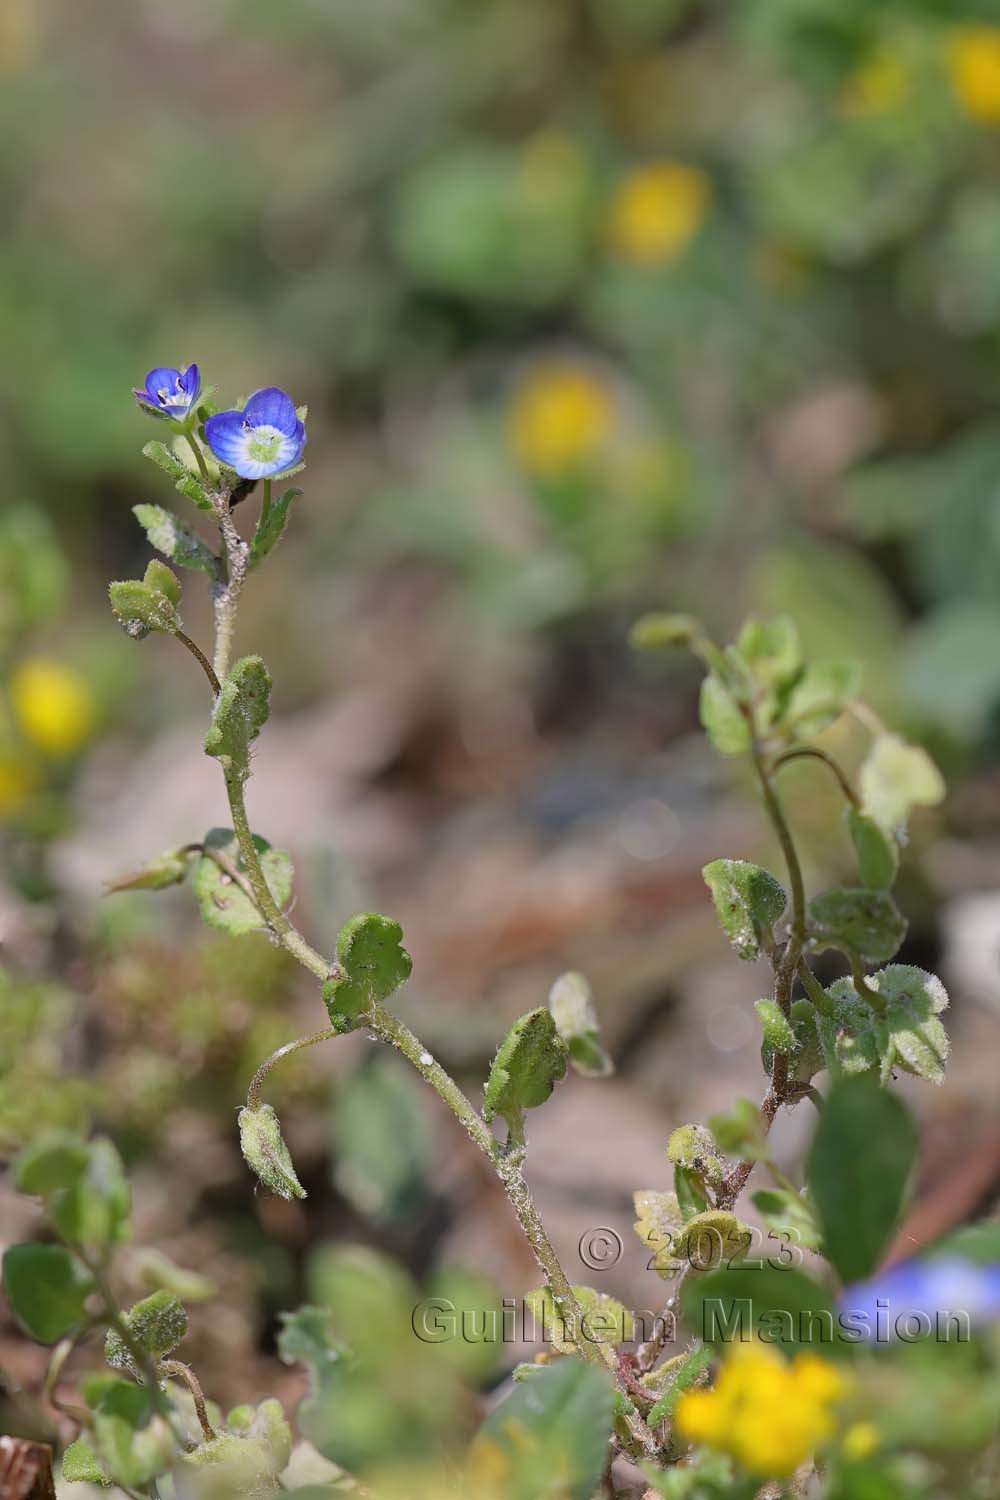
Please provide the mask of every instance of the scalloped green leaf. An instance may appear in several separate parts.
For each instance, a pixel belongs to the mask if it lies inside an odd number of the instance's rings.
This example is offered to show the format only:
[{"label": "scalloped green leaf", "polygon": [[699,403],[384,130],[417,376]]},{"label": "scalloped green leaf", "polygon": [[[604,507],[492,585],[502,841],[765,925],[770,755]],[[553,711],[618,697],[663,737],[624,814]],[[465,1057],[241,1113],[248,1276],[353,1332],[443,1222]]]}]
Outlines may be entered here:
[{"label": "scalloped green leaf", "polygon": [[215,705],[211,722],[205,741],[205,753],[220,760],[227,775],[244,781],[249,774],[250,746],[269,717],[271,677],[261,658],[255,655],[242,658],[235,663],[223,684]]},{"label": "scalloped green leaf", "polygon": [[152,504],[139,504],[133,507],[133,513],[143,528],[151,545],[177,565],[206,572],[212,577],[218,573],[218,560],[204,542],[172,512],[163,507]]},{"label": "scalloped green leaf", "polygon": [[741,958],[750,962],[760,957],[761,949],[774,924],[782,916],[787,904],[787,897],[779,881],[767,871],[753,863],[720,858],[703,867],[702,875],[710,890],[723,929]]},{"label": "scalloped green leaf", "polygon": [[65,1483],[87,1483],[108,1487],[112,1482],[100,1464],[92,1447],[85,1437],[79,1437],[67,1447],[62,1457],[62,1478]]},{"label": "scalloped green leaf", "polygon": [[908,924],[887,891],[861,888],[835,888],[818,896],[809,904],[809,932],[812,939],[822,946],[838,948],[869,963],[886,962],[897,952],[906,934]]},{"label": "scalloped green leaf", "polygon": [[948,995],[940,979],[913,965],[890,965],[868,977],[868,982],[885,1001],[885,1010],[881,1018],[881,1027],[887,1039],[884,1049],[884,1065],[886,1072],[894,1066],[938,1084],[943,1081],[950,1045],[945,1028],[939,1017],[949,1004]]},{"label": "scalloped green leaf", "polygon": [[182,627],[179,609],[182,595],[179,581],[169,568],[155,559],[148,564],[143,580],[125,580],[113,582],[109,585],[108,593],[113,613],[127,634],[134,639],[140,639],[153,632],[174,634]]},{"label": "scalloped green leaf", "polygon": [[[601,1344],[613,1347],[632,1340],[635,1336],[635,1317],[618,1299],[584,1285],[572,1287],[581,1315],[580,1331],[584,1339],[594,1345]],[[547,1286],[530,1291],[524,1299],[526,1309],[535,1321],[540,1336],[562,1354],[575,1354],[579,1348],[577,1342],[570,1338],[566,1319]]]},{"label": "scalloped green leaf", "polygon": [[767,620],[750,619],[745,624],[738,639],[736,649],[758,682],[770,688],[783,688],[793,681],[802,668],[802,652],[798,628],[790,616],[778,616]]},{"label": "scalloped green leaf", "polygon": [[896,735],[884,733],[877,736],[859,774],[859,781],[864,813],[890,831],[904,827],[913,807],[936,805],[944,799],[946,789],[942,775],[926,751],[921,747],[909,744]]},{"label": "scalloped green leaf", "polygon": [[496,1054],[485,1089],[483,1116],[488,1123],[500,1114],[512,1129],[519,1129],[525,1109],[538,1107],[549,1098],[556,1082],[565,1076],[567,1065],[567,1048],[558,1032],[551,1012],[543,1006],[526,1014],[515,1021]]},{"label": "scalloped green leaf", "polygon": [[566,1044],[571,1065],[582,1077],[604,1077],[614,1072],[614,1064],[602,1046],[598,1021],[589,984],[583,975],[571,972],[559,977],[551,987],[548,1004],[560,1036]]},{"label": "scalloped green leaf", "polygon": [[[235,832],[225,828],[214,828],[207,833],[203,842],[206,852],[198,861],[193,880],[193,888],[205,920],[211,926],[238,936],[264,929],[266,925],[251,897],[212,854],[218,855],[228,868],[245,877],[246,873]],[[273,848],[261,836],[253,835],[254,844],[258,852],[266,884],[279,908],[284,908],[291,898],[293,883],[292,861],[286,852]]]},{"label": "scalloped green leaf", "polygon": [[341,1032],[347,1032],[364,1023],[364,1015],[374,1006],[380,1005],[405,983],[412,971],[412,959],[402,944],[402,927],[394,920],[376,913],[362,913],[349,920],[340,931],[337,946],[338,971],[323,986],[323,997],[332,1025]]},{"label": "scalloped green leaf", "polygon": [[[155,1361],[171,1353],[186,1335],[188,1328],[187,1312],[180,1300],[173,1294],[165,1290],[159,1290],[136,1303],[123,1315],[122,1321],[133,1343]],[[142,1374],[130,1349],[118,1329],[109,1328],[105,1338],[104,1352],[107,1363],[114,1369],[125,1370],[138,1380]]]}]

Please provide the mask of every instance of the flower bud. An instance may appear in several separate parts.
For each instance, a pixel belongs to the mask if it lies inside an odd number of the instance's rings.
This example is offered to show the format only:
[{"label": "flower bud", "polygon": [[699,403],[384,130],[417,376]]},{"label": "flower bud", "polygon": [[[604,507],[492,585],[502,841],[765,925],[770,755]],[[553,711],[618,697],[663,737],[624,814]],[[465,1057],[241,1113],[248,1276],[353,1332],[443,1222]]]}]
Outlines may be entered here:
[{"label": "flower bud", "polygon": [[279,1120],[272,1106],[265,1104],[243,1109],[239,1113],[240,1144],[244,1158],[264,1186],[285,1199],[306,1198],[306,1193],[298,1179],[287,1147],[282,1138]]}]

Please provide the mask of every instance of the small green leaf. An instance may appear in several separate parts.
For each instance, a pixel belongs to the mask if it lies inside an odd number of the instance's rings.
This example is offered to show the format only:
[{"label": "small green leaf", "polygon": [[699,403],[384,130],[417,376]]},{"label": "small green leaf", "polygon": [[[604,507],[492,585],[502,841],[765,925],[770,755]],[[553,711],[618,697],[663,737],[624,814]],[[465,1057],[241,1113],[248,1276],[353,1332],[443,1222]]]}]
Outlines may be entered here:
[{"label": "small green leaf", "polygon": [[197,850],[188,847],[167,851],[139,869],[108,882],[105,888],[109,894],[129,890],[162,890],[183,882],[187,874],[191,861]]},{"label": "small green leaf", "polygon": [[205,741],[205,753],[220,760],[227,775],[242,781],[249,775],[250,746],[269,717],[270,674],[259,656],[248,656],[237,661],[226,678],[216,702],[210,726]]},{"label": "small green leaf", "polygon": [[778,616],[766,621],[751,619],[744,625],[737,643],[737,650],[757,681],[769,688],[781,688],[794,681],[802,666],[802,653],[798,630],[794,620],[787,616]]},{"label": "small green leaf", "polygon": [[614,1393],[609,1376],[578,1359],[563,1359],[541,1371],[538,1377],[515,1386],[511,1395],[494,1409],[473,1441],[472,1458],[488,1464],[494,1459],[505,1476],[505,1493],[537,1496],[552,1490],[553,1475],[557,1475],[559,1500],[590,1500],[606,1464],[614,1410]]},{"label": "small green leaf", "polygon": [[750,724],[733,695],[714,673],[709,673],[703,680],[700,696],[700,720],[715,749],[722,755],[735,755],[744,753],[750,749],[752,740]]},{"label": "small green leaf", "polygon": [[654,1429],[673,1416],[677,1403],[684,1392],[698,1383],[702,1376],[707,1373],[715,1356],[712,1348],[704,1344],[698,1344],[668,1363],[669,1383],[648,1414],[647,1423]]},{"label": "small green leaf", "polygon": [[666,1280],[671,1278],[678,1269],[675,1248],[684,1225],[684,1219],[676,1193],[653,1190],[640,1190],[634,1193],[634,1204],[637,1217],[633,1227],[639,1240],[654,1252],[649,1267]]},{"label": "small green leaf", "polygon": [[566,1046],[558,1034],[551,1012],[546,1008],[539,1008],[520,1017],[513,1025],[498,1049],[485,1089],[483,1116],[488,1123],[501,1114],[513,1130],[520,1128],[524,1110],[539,1106],[549,1098],[555,1085],[565,1074],[567,1065]]},{"label": "small green leaf", "polygon": [[635,650],[648,651],[689,646],[701,629],[699,622],[691,615],[676,613],[651,613],[642,616],[632,625],[629,635],[629,643]]},{"label": "small green leaf", "polygon": [[112,1482],[100,1464],[94,1451],[87,1439],[82,1436],[65,1448],[62,1461],[62,1478],[65,1483],[86,1483],[109,1486]]},{"label": "small green leaf", "polygon": [[756,1336],[770,1344],[788,1348],[815,1343],[825,1348],[836,1345],[838,1327],[836,1311],[829,1291],[795,1267],[736,1267],[687,1278],[680,1294],[684,1316],[692,1331],[710,1345],[740,1343]]},{"label": "small green leaf", "polygon": [[218,560],[201,539],[172,512],[155,504],[140,504],[133,507],[133,513],[145,531],[150,542],[155,548],[177,565],[195,570],[201,570],[214,577],[218,572]]},{"label": "small green leaf", "polygon": [[782,716],[782,722],[792,730],[797,738],[808,739],[820,733],[838,718],[860,690],[862,674],[860,664],[853,662],[811,663],[791,691]]},{"label": "small green leaf", "polygon": [[875,1270],[897,1227],[906,1187],[916,1160],[919,1136],[911,1115],[896,1095],[881,1088],[872,1077],[847,1078],[836,1083],[827,1096],[808,1158],[807,1173],[811,1198],[827,1256],[844,1284],[865,1279]]},{"label": "small green leaf", "polygon": [[19,1192],[29,1195],[47,1197],[57,1191],[71,1187],[86,1170],[89,1159],[87,1142],[72,1133],[63,1131],[50,1131],[44,1133],[21,1152],[14,1163],[14,1183]]},{"label": "small green leaf", "polygon": [[899,847],[894,835],[872,819],[851,806],[846,812],[846,822],[856,853],[860,875],[865,886],[873,889],[890,890],[895,881],[899,865]]},{"label": "small green leaf", "polygon": [[[635,1322],[633,1314],[617,1299],[586,1286],[572,1287],[581,1316],[579,1333],[581,1340],[592,1345],[607,1345],[613,1347],[635,1338]],[[566,1314],[556,1302],[549,1288],[545,1287],[528,1293],[524,1299],[526,1308],[536,1322],[540,1336],[562,1354],[578,1353],[579,1341],[571,1338]]]},{"label": "small green leaf", "polygon": [[122,1160],[114,1144],[108,1139],[99,1137],[88,1143],[86,1167],[72,1183],[50,1195],[47,1205],[50,1219],[62,1238],[71,1244],[106,1249],[124,1240],[128,1235],[131,1195]]},{"label": "small green leaf", "polygon": [[730,1265],[746,1256],[752,1240],[752,1230],[731,1212],[715,1209],[705,1209],[687,1220],[675,1246],[675,1257],[696,1272],[706,1272],[722,1265]]},{"label": "small green leaf", "polygon": [[[203,842],[206,852],[199,861],[194,875],[193,888],[205,920],[211,926],[238,936],[263,929],[266,925],[252,898],[226,870],[231,870],[246,879],[246,871],[241,858],[237,836],[232,829],[214,828],[207,833]],[[284,909],[291,897],[293,884],[293,870],[290,857],[283,851],[272,848],[261,836],[253,835],[266,883],[277,906]]]},{"label": "small green leaf", "polygon": [[882,998],[885,1004],[880,1026],[892,1050],[886,1068],[897,1065],[904,1070],[938,1084],[942,1083],[949,1050],[947,1034],[939,1016],[949,1005],[948,995],[941,980],[914,965],[890,965],[868,977],[868,983]]},{"label": "small green leaf", "polygon": [[765,1160],[767,1155],[766,1133],[760,1111],[749,1099],[741,1098],[736,1101],[730,1112],[717,1114],[710,1117],[708,1123],[717,1146],[723,1152],[747,1161]]},{"label": "small green leaf", "polygon": [[[185,1336],[189,1327],[186,1309],[176,1296],[164,1290],[160,1290],[136,1303],[122,1318],[132,1340],[155,1361],[172,1352]],[[137,1379],[141,1379],[141,1373],[120,1333],[111,1327],[106,1334],[104,1350],[106,1361],[114,1369],[124,1369]]]},{"label": "small green leaf", "polygon": [[241,1148],[244,1158],[264,1186],[284,1199],[303,1199],[307,1196],[297,1177],[290,1154],[281,1134],[280,1122],[271,1105],[264,1104],[251,1108],[241,1108],[238,1118]]},{"label": "small green leaf", "polygon": [[819,895],[809,905],[809,936],[820,945],[838,948],[869,963],[884,962],[893,957],[905,937],[908,924],[887,892],[869,889],[837,888]]},{"label": "small green leaf", "polygon": [[398,922],[376,913],[363,913],[349,920],[340,931],[337,946],[338,971],[323,986],[323,997],[332,1025],[343,1033],[363,1024],[364,1013],[387,1000],[410,977],[413,959],[402,945],[402,928]]},{"label": "small green leaf", "polygon": [[272,500],[271,506],[266,517],[262,514],[257,526],[251,545],[249,560],[249,567],[253,569],[263,562],[283,536],[288,522],[291,504],[304,493],[297,488],[290,488]]},{"label": "small green leaf", "polygon": [[152,441],[143,446],[142,453],[171,477],[174,483],[175,489],[189,499],[200,509],[207,511],[213,511],[212,502],[200,478],[161,441]]},{"label": "small green leaf", "polygon": [[111,583],[108,591],[113,613],[127,634],[135,639],[140,639],[152,632],[175,634],[181,627],[179,608],[181,600],[181,587],[175,575],[163,564],[154,559],[148,565],[143,580],[126,580]]},{"label": "small green leaf", "polygon": [[800,1194],[784,1189],[763,1189],[752,1194],[752,1201],[770,1229],[786,1237],[789,1245],[819,1252],[823,1245],[810,1206]]},{"label": "small green leaf", "polygon": [[924,749],[908,744],[896,735],[883,733],[876,738],[860,772],[859,780],[864,812],[890,832],[905,827],[912,807],[936,805],[944,799],[946,788],[940,772]]},{"label": "small green leaf", "polygon": [[769,939],[773,926],[785,910],[787,899],[783,887],[769,872],[754,864],[738,860],[718,859],[705,866],[702,873],[711,893],[721,925],[741,958],[752,962],[760,956],[762,943]]},{"label": "small green leaf", "polygon": [[570,1063],[581,1076],[590,1077],[609,1076],[614,1070],[613,1062],[602,1047],[597,1017],[589,984],[582,974],[566,973],[556,980],[550,992],[548,1003],[559,1035],[567,1046]]},{"label": "small green leaf", "polygon": [[3,1258],[3,1282],[6,1296],[14,1315],[30,1336],[44,1344],[53,1344],[80,1326],[85,1320],[84,1304],[92,1288],[91,1278],[69,1250],[57,1245],[21,1244],[8,1249]]},{"label": "small green leaf", "polygon": [[683,1219],[686,1222],[707,1209],[709,1204],[705,1180],[702,1173],[696,1172],[676,1164],[674,1172],[674,1182],[675,1192]]},{"label": "small green leaf", "polygon": [[721,1180],[723,1173],[723,1165],[716,1154],[716,1146],[710,1131],[702,1124],[687,1124],[674,1130],[668,1140],[667,1155],[671,1163],[703,1177],[714,1184]]},{"label": "small green leaf", "polygon": [[776,1002],[770,999],[763,999],[755,1002],[755,1008],[762,1024],[764,1046],[769,1053],[775,1053],[785,1056],[791,1056],[797,1049],[797,1039],[790,1021]]}]

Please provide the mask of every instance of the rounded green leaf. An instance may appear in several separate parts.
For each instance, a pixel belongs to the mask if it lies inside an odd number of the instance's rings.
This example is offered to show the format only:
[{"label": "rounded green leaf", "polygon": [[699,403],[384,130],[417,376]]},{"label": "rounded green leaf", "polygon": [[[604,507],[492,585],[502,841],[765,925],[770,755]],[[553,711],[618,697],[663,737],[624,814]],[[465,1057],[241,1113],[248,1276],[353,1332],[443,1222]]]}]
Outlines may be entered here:
[{"label": "rounded green leaf", "polygon": [[205,741],[205,753],[220,760],[226,773],[242,781],[249,775],[250,746],[269,717],[270,675],[260,656],[248,656],[236,662],[223,684],[215,705],[211,722]]},{"label": "rounded green leaf", "polygon": [[337,946],[338,970],[324,985],[323,996],[332,1025],[344,1033],[363,1023],[363,1016],[371,1007],[381,1004],[405,983],[412,971],[412,959],[402,944],[402,928],[397,921],[376,913],[362,913],[349,920],[340,931]]},{"label": "rounded green leaf", "polygon": [[713,672],[703,679],[699,702],[700,720],[714,747],[722,755],[734,755],[745,753],[750,749],[752,740],[750,724],[733,695]]},{"label": "rounded green leaf", "polygon": [[859,778],[864,813],[887,829],[893,830],[905,826],[912,807],[936,805],[944,799],[946,788],[941,773],[923,748],[909,744],[894,734],[880,734],[875,740],[868,756],[861,769]]},{"label": "rounded green leaf", "polygon": [[629,643],[635,649],[644,651],[676,648],[689,645],[701,629],[699,622],[691,615],[677,613],[652,613],[641,616],[633,625],[629,634]]},{"label": "rounded green leaf", "polygon": [[785,910],[787,899],[784,889],[774,876],[755,864],[738,860],[718,859],[705,866],[702,873],[711,893],[721,925],[741,958],[751,962],[760,956],[762,943]]},{"label": "rounded green leaf", "polygon": [[[134,1304],[122,1319],[132,1340],[155,1361],[172,1352],[185,1336],[188,1328],[188,1318],[184,1306],[176,1296],[165,1290],[160,1290]],[[132,1354],[119,1332],[113,1328],[107,1331],[104,1351],[107,1362],[113,1369],[124,1369],[138,1378],[141,1372],[137,1368]]]},{"label": "rounded green leaf", "polygon": [[85,1301],[92,1288],[91,1278],[70,1251],[59,1245],[23,1244],[14,1246],[5,1253],[3,1263],[3,1283],[7,1299],[15,1316],[30,1336],[45,1344],[53,1344],[80,1326],[85,1319]]},{"label": "rounded green leaf", "polygon": [[218,569],[217,559],[201,539],[172,512],[158,505],[141,504],[133,507],[133,512],[154,547],[179,566],[203,571],[214,577]]},{"label": "rounded green leaf", "polygon": [[64,1131],[46,1132],[21,1152],[14,1165],[14,1180],[17,1190],[25,1194],[45,1197],[58,1190],[70,1188],[86,1170],[89,1158],[88,1143],[80,1137]]},{"label": "rounded green leaf", "polygon": [[908,924],[886,891],[859,888],[838,888],[817,896],[809,905],[809,936],[820,945],[838,948],[869,963],[884,962],[896,953],[905,936]]},{"label": "rounded green leaf", "polygon": [[66,1448],[62,1461],[62,1477],[65,1483],[88,1483],[109,1487],[111,1481],[100,1464],[94,1451],[87,1439],[80,1437]]},{"label": "rounded green leaf", "polygon": [[[192,884],[204,918],[209,925],[235,935],[242,935],[262,929],[266,925],[252,898],[227,871],[231,870],[247,878],[235,832],[230,829],[216,828],[209,831],[203,842],[206,853],[199,859]],[[254,844],[258,852],[266,884],[280,909],[292,898],[293,870],[290,858],[284,851],[274,849],[260,836],[254,835]]]}]

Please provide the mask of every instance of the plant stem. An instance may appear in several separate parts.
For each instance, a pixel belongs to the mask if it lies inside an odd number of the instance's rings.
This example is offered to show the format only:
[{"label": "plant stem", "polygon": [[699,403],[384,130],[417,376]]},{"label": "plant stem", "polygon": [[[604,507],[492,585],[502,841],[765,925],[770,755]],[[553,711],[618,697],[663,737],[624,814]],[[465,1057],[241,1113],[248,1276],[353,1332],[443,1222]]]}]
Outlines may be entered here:
[{"label": "plant stem", "polygon": [[339,1033],[331,1026],[322,1030],[299,1038],[277,1049],[261,1064],[252,1080],[247,1093],[246,1108],[253,1110],[260,1104],[260,1096],[267,1077],[273,1067],[285,1057],[324,1041],[337,1037]]},{"label": "plant stem", "polygon": [[497,1141],[463,1091],[414,1034],[398,1017],[381,1007],[375,1007],[369,1016],[368,1025],[373,1035],[394,1047],[406,1057],[426,1081],[432,1086],[459,1121],[472,1140],[495,1166],[499,1162],[500,1154]]},{"label": "plant stem", "polygon": [[844,770],[832,756],[820,748],[810,746],[791,749],[781,754],[773,763],[773,770],[777,771],[783,766],[795,760],[807,758],[814,759],[826,765],[837,780],[845,798],[854,809],[860,810],[860,800]]},{"label": "plant stem", "polygon": [[213,692],[217,697],[221,689],[221,685],[218,677],[212,665],[194,641],[181,630],[174,631],[176,639],[191,653],[201,666],[212,688]]},{"label": "plant stem", "polygon": [[226,676],[231,658],[237,605],[249,563],[249,546],[242,538],[232,518],[229,495],[224,494],[216,498],[215,507],[223,546],[225,581],[214,586],[213,595],[216,634],[214,670],[221,682]]},{"label": "plant stem", "polygon": [[806,907],[804,882],[801,867],[788,824],[758,743],[754,736],[752,755],[767,812],[780,844],[786,865],[792,897],[792,919],[790,931],[789,953],[794,952],[794,963],[785,962],[794,974],[806,930]]},{"label": "plant stem", "polygon": [[193,1370],[184,1362],[173,1360],[160,1361],[159,1372],[168,1377],[173,1376],[182,1379],[187,1386],[193,1400],[198,1421],[206,1441],[212,1441],[216,1436],[208,1417],[205,1399],[201,1385]]},{"label": "plant stem", "polygon": [[275,940],[321,981],[325,982],[331,975],[333,965],[311,946],[279,907],[266,883],[259,855],[249,825],[242,782],[235,775],[226,775],[225,779],[230,808],[243,864],[259,910]]},{"label": "plant stem", "polygon": [[211,488],[213,483],[207,468],[200,445],[194,435],[193,431],[187,430],[184,435],[196,459],[200,474],[207,487]]}]

